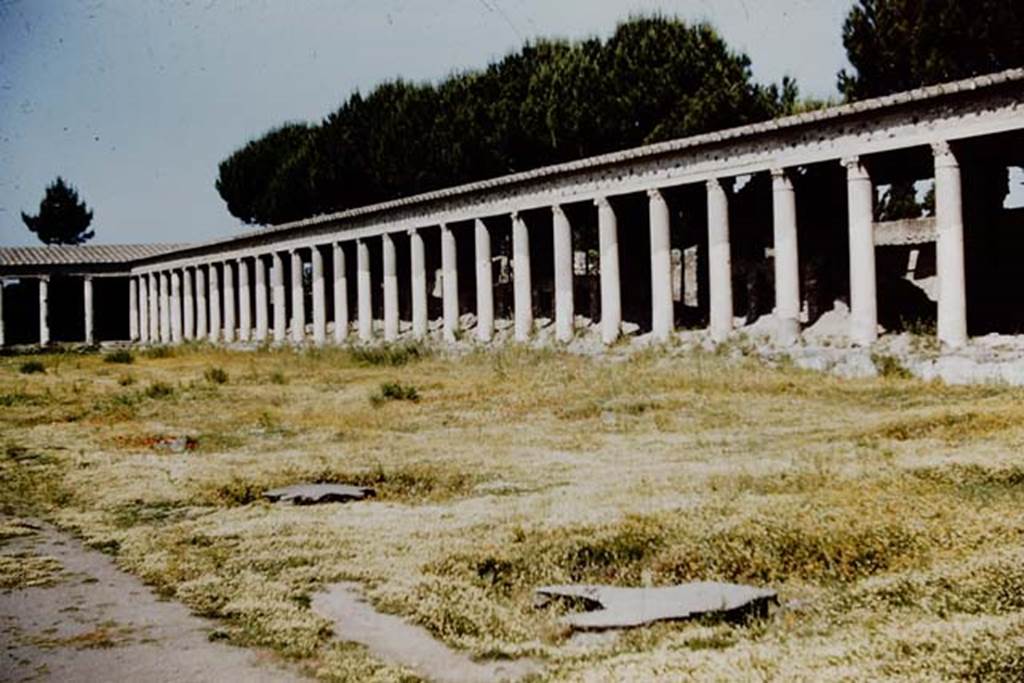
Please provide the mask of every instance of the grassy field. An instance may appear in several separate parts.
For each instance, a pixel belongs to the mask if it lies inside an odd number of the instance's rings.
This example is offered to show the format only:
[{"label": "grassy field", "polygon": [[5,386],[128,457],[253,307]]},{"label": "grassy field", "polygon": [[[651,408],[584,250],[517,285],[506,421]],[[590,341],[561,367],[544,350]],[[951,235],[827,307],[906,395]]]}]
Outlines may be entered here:
[{"label": "grassy field", "polygon": [[[1024,390],[996,387],[950,387],[894,377],[852,382],[715,354],[646,352],[618,362],[516,349],[445,358],[418,349],[233,352],[190,347],[116,356],[65,354],[0,357],[0,504],[4,513],[49,518],[115,555],[121,566],[220,624],[215,637],[272,648],[324,680],[399,680],[409,674],[352,645],[333,642],[327,622],[309,611],[310,596],[320,585],[344,579],[360,581],[377,607],[420,623],[449,644],[480,656],[539,657],[550,680],[1020,679],[1024,666]],[[616,641],[583,648],[569,641],[556,612],[534,609],[531,589],[542,583],[579,581],[658,586],[699,578],[774,586],[787,606],[771,619],[745,624],[680,622],[629,631]],[[343,506],[279,507],[260,501],[263,489],[300,480],[341,481],[375,486],[377,500]],[[183,452],[165,447],[164,439],[185,436]]]}]

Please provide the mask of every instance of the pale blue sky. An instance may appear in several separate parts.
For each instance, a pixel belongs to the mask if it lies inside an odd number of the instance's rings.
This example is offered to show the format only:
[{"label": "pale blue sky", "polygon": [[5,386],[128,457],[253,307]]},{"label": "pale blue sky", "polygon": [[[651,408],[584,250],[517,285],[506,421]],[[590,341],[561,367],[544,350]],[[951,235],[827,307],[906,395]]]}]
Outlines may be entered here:
[{"label": "pale blue sky", "polygon": [[75,185],[94,211],[95,243],[194,241],[237,233],[242,225],[229,214],[214,188],[218,162],[247,140],[287,120],[316,121],[334,109],[356,88],[365,90],[392,76],[435,80],[454,70],[483,66],[536,36],[563,37],[606,36],[631,13],[655,11],[715,24],[731,46],[751,56],[755,78],[766,83],[794,75],[805,95],[834,96],[836,71],[846,65],[840,27],[852,0],[205,0],[179,2],[148,0],[0,0],[0,246],[37,243],[20,219],[20,210],[35,213],[46,185],[59,173]]}]

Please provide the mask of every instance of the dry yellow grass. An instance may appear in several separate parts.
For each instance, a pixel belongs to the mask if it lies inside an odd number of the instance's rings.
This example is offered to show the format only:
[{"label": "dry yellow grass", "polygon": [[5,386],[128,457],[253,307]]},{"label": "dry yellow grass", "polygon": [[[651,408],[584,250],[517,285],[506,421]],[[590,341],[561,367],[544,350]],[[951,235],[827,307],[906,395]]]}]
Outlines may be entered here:
[{"label": "dry yellow grass", "polygon": [[[1000,679],[1024,672],[1024,391],[999,387],[956,388],[896,378],[850,381],[704,354],[643,353],[619,362],[515,349],[447,358],[427,354],[266,351],[243,354],[195,346],[117,366],[93,355],[40,355],[46,373],[19,374],[24,357],[0,358],[1,506],[7,514],[43,514],[115,554],[120,564],[197,611],[221,620],[220,634],[238,643],[271,646],[325,680],[398,680],[407,674],[355,648],[332,643],[327,622],[309,611],[309,597],[320,585],[345,578],[363,582],[377,607],[408,616],[449,643],[478,655],[539,657],[551,680],[728,679]],[[790,607],[766,622],[666,624],[629,632],[618,641],[583,651],[568,643],[556,613],[534,610],[530,590],[540,582],[585,581],[657,585],[695,579],[719,579],[775,586]],[[348,506],[274,507],[258,500],[265,487],[307,479],[374,484],[378,499]],[[160,438],[187,435],[193,448],[180,453],[159,449]],[[400,400],[390,385],[415,389],[418,400]]]}]

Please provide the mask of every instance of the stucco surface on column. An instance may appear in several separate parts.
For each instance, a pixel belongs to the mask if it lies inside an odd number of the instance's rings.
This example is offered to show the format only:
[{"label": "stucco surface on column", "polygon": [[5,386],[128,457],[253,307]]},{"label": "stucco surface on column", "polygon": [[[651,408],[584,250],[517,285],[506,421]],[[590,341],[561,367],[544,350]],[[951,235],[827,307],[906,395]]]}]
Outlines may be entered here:
[{"label": "stucco surface on column", "polygon": [[345,341],[348,335],[350,320],[349,320],[347,274],[344,249],[340,243],[334,243],[333,248],[333,270],[334,326],[334,338],[337,343],[341,343]]},{"label": "stucco surface on column", "polygon": [[532,333],[534,321],[533,317],[529,229],[522,215],[513,212],[512,216],[514,308],[515,322],[515,340],[522,342],[528,341]]},{"label": "stucco surface on column", "polygon": [[169,343],[171,339],[170,290],[170,277],[167,271],[160,272],[160,296],[159,300],[160,318],[160,341],[163,343]]},{"label": "stucco surface on column", "polygon": [[296,343],[302,343],[305,338],[305,299],[303,287],[303,266],[300,252],[292,249],[291,256],[291,275],[290,282],[292,309],[292,317],[291,324],[292,340]]},{"label": "stucco surface on column", "polygon": [[274,328],[273,332],[275,343],[282,343],[286,341],[287,316],[285,287],[284,283],[283,258],[279,252],[274,252],[271,257],[272,263],[271,275],[272,279],[273,311]]},{"label": "stucco surface on column", "polygon": [[959,163],[948,143],[940,142],[933,146],[935,174],[935,203],[937,230],[936,254],[939,285],[939,298],[937,310],[937,330],[939,341],[952,349],[967,344],[966,281],[964,255],[964,233],[962,199],[962,181]]},{"label": "stucco surface on column", "polygon": [[208,336],[208,302],[206,270],[206,266],[201,265],[195,267],[196,310],[196,338],[202,340]]},{"label": "stucco surface on column", "polygon": [[711,179],[707,184],[709,301],[709,312],[710,334],[714,341],[724,341],[733,330],[733,303],[728,190],[720,179]]},{"label": "stucco surface on column", "polygon": [[159,342],[159,306],[158,302],[159,294],[158,275],[155,273],[151,273],[147,276],[148,282],[148,296],[149,340],[154,343]]},{"label": "stucco surface on column", "polygon": [[384,329],[384,337],[386,341],[393,341],[398,338],[399,325],[397,268],[397,260],[395,248],[392,237],[387,232],[381,236],[382,242],[382,250]]},{"label": "stucco surface on column", "polygon": [[83,298],[84,320],[84,342],[88,345],[94,344],[95,339],[94,310],[93,287],[93,278],[86,275],[83,279]]},{"label": "stucco surface on column", "polygon": [[485,342],[491,341],[494,329],[493,286],[491,255],[491,246],[489,229],[482,219],[477,219],[474,223],[475,264],[477,323],[476,335],[479,340]]},{"label": "stucco surface on column", "polygon": [[444,338],[449,341],[455,340],[459,327],[458,278],[457,263],[457,248],[454,234],[448,226],[441,226],[442,267],[443,329]]},{"label": "stucco surface on column", "polygon": [[854,157],[842,160],[847,172],[849,244],[851,317],[850,322],[850,339],[854,344],[869,345],[877,339],[877,304],[875,250],[873,224],[874,189],[867,169],[862,159]]},{"label": "stucco surface on column", "polygon": [[602,197],[594,201],[598,211],[598,224],[601,306],[601,327],[602,339],[605,344],[611,344],[619,337],[621,326],[621,294],[617,216],[613,207],[607,198]]},{"label": "stucco surface on column", "polygon": [[43,277],[38,279],[39,326],[39,345],[44,346],[49,345],[50,337],[48,313],[49,313],[48,278]]},{"label": "stucco surface on column", "polygon": [[570,221],[560,206],[556,205],[552,208],[553,214],[553,240],[556,338],[560,341],[567,342],[573,338],[574,318],[573,279],[573,252]]},{"label": "stucco surface on column", "polygon": [[5,334],[3,314],[4,281],[0,278],[0,347],[4,346],[6,342],[5,339]]},{"label": "stucco surface on column", "polygon": [[195,306],[193,286],[193,275],[192,268],[187,267],[182,270],[183,310],[183,335],[186,340],[195,340]]},{"label": "stucco surface on column", "polygon": [[780,345],[792,345],[798,340],[800,328],[799,317],[800,311],[799,266],[795,193],[791,179],[784,170],[776,170],[772,172],[773,182],[773,224],[775,291],[776,298],[775,313],[777,325],[776,340]]},{"label": "stucco surface on column", "polygon": [[663,342],[668,340],[674,328],[674,310],[671,273],[671,249],[669,211],[667,203],[659,190],[649,190],[648,194],[649,198],[649,210],[651,267],[652,338],[656,341]]},{"label": "stucco surface on column", "polygon": [[269,324],[269,309],[267,282],[267,267],[265,259],[259,255],[254,258],[254,279],[255,325],[255,340],[261,343],[267,340]]},{"label": "stucco surface on column", "polygon": [[325,297],[324,267],[322,253],[318,246],[312,246],[311,251],[311,274],[313,316],[313,326],[312,335],[315,345],[323,345],[326,338],[326,320]]},{"label": "stucco surface on column", "polygon": [[146,275],[141,275],[137,277],[138,285],[138,309],[139,331],[139,341],[146,344],[149,340],[149,308],[148,279]]},{"label": "stucco surface on column", "polygon": [[171,341],[179,344],[182,340],[182,320],[181,297],[181,284],[179,271],[175,270],[170,273],[171,286],[170,301],[170,315]]},{"label": "stucco surface on column", "polygon": [[[134,276],[129,278],[129,340],[133,342],[139,339],[138,278]],[[2,316],[0,316],[0,328],[2,328]],[[2,340],[0,340],[0,346],[2,346]]]},{"label": "stucco surface on column", "polygon": [[225,261],[222,265],[223,287],[223,316],[224,324],[223,337],[225,342],[230,343],[235,341],[237,328],[235,286],[234,271],[233,264]]},{"label": "stucco surface on column", "polygon": [[249,341],[252,336],[252,321],[248,259],[242,258],[237,260],[238,278],[238,337],[241,342]]},{"label": "stucco surface on column", "polygon": [[210,341],[216,343],[222,338],[221,298],[219,270],[216,264],[210,264],[208,273],[209,279],[209,337]]},{"label": "stucco surface on column", "polygon": [[372,339],[372,309],[369,252],[368,246],[364,240],[357,240],[357,293],[358,337],[364,341]]},{"label": "stucco surface on column", "polygon": [[418,230],[409,230],[410,254],[410,272],[412,311],[412,334],[415,339],[421,339],[426,336],[428,327],[427,294],[427,286],[423,237]]}]

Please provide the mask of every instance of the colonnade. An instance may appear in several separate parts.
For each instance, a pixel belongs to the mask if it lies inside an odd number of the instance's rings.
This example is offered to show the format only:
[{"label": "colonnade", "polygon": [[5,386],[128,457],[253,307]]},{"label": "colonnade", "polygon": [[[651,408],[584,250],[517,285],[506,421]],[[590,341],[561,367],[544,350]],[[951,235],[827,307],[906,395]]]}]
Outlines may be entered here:
[{"label": "colonnade", "polygon": [[[50,321],[50,275],[35,275],[19,279],[36,280],[38,288],[38,345],[45,346],[51,342]],[[93,276],[85,274],[82,278],[82,304],[84,335],[82,341],[90,346],[96,342]],[[4,282],[0,278],[0,348],[6,344],[3,309],[4,301]],[[138,310],[137,290],[133,279],[130,290],[129,317],[134,320]]]},{"label": "colonnade", "polygon": [[[428,326],[426,261],[423,240],[426,230],[440,231],[443,338],[454,341],[459,327],[458,272],[456,235],[449,223],[424,227],[382,227],[378,234],[345,240],[345,233],[282,251],[269,247],[223,261],[211,256],[205,262],[163,270],[157,264],[132,278],[131,339],[144,342],[175,343],[185,340],[326,343],[328,330],[324,254],[332,257],[333,342],[344,342],[351,333],[345,251],[355,249],[356,336],[366,342],[374,337],[369,240],[379,238],[384,341],[399,338],[399,267],[393,235],[401,230],[408,233],[413,338],[425,337]],[[939,293],[938,337],[950,347],[967,342],[962,211],[959,164],[947,143],[936,143],[934,152]],[[849,335],[854,344],[869,345],[877,338],[878,323],[873,220],[874,193],[869,158],[842,158],[847,173],[851,318]],[[794,344],[799,337],[801,304],[796,201],[792,168],[772,169],[776,339],[782,345]],[[706,178],[709,309],[710,336],[720,342],[734,329],[729,205],[732,176]],[[666,341],[674,331],[670,214],[664,186],[648,188],[652,335],[656,341]],[[608,344],[620,335],[622,283],[619,274],[619,234],[614,195],[585,196],[596,205],[600,259],[601,336]],[[556,339],[567,343],[574,335],[572,224],[565,206],[582,201],[578,194],[567,201],[551,205]],[[515,339],[525,342],[533,332],[530,233],[522,212],[509,212],[512,227],[514,322]],[[491,341],[495,330],[490,229],[489,215],[472,218],[476,292],[476,336],[481,342]],[[307,331],[303,283],[304,253],[308,253],[311,272],[311,331]],[[284,282],[284,254],[290,256],[290,282]],[[291,321],[286,320],[286,299],[290,297]]]}]

